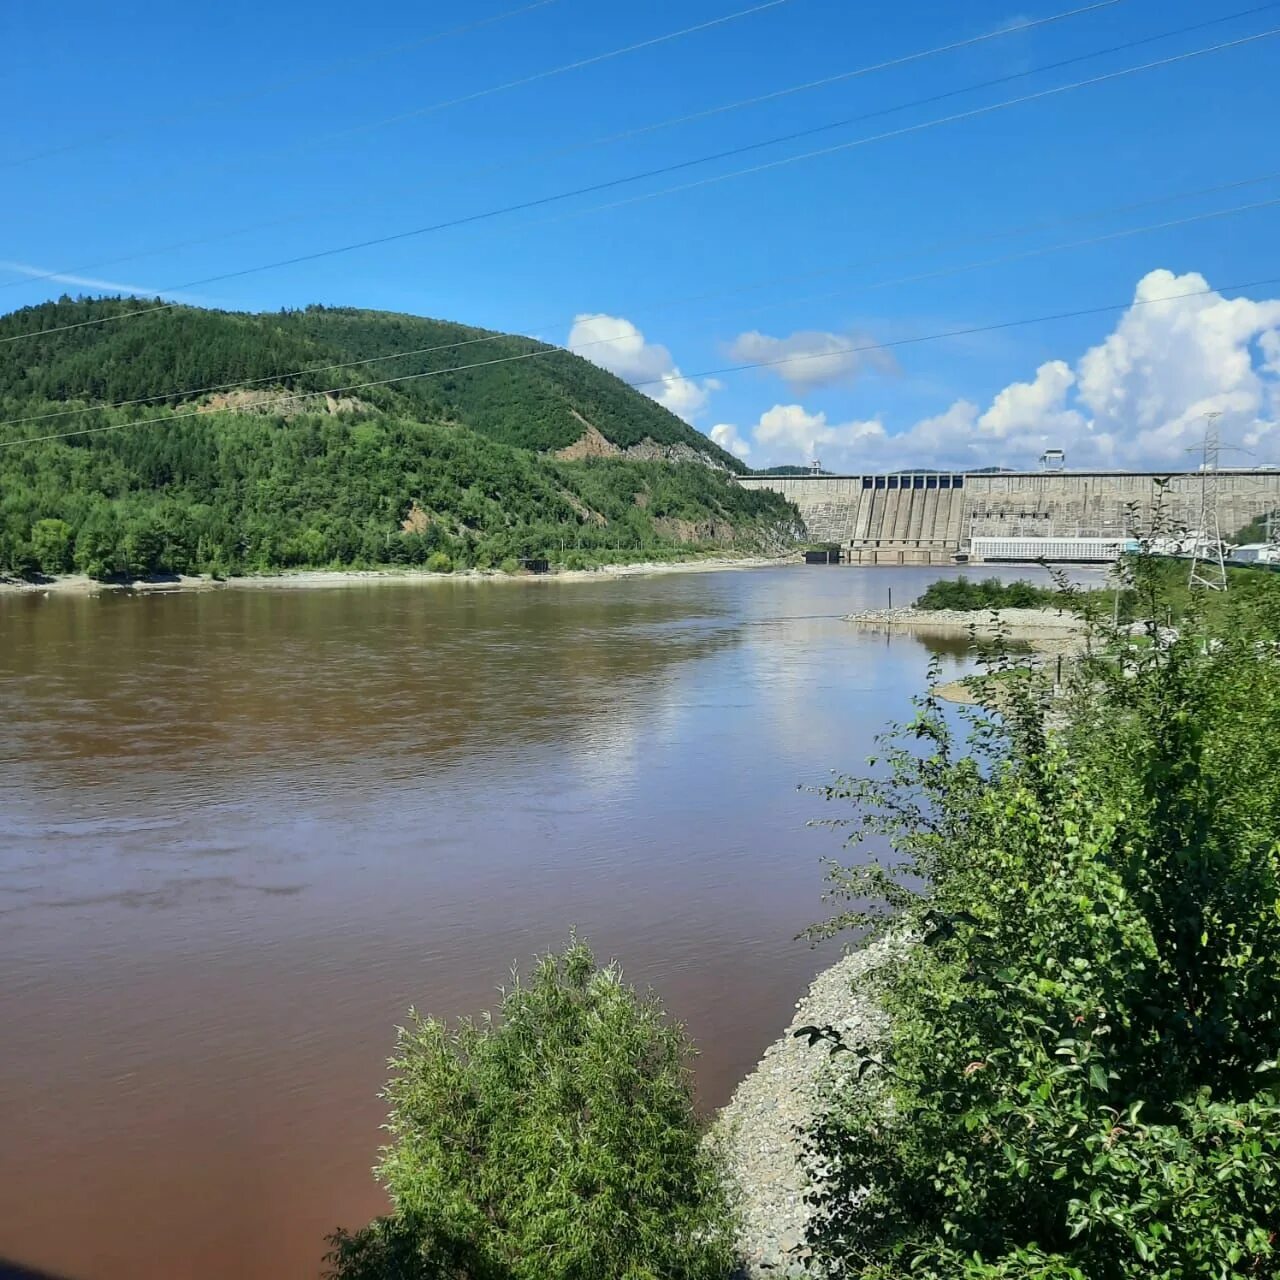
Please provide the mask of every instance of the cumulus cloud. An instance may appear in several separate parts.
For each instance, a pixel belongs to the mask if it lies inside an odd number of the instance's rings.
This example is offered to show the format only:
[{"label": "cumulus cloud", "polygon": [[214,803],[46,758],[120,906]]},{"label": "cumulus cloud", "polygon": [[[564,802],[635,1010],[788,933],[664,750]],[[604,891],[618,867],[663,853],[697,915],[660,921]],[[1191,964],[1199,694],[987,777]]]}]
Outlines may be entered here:
[{"label": "cumulus cloud", "polygon": [[1066,407],[1067,394],[1076,383],[1076,375],[1064,361],[1054,360],[1040,366],[1033,381],[1013,383],[998,393],[991,406],[977,421],[977,429],[987,437],[1002,440],[1022,437],[1028,434],[1049,435],[1075,434],[1085,426],[1085,417],[1077,411]]},{"label": "cumulus cloud", "polygon": [[567,343],[570,349],[629,382],[640,384],[639,389],[680,417],[692,421],[706,407],[711,393],[721,386],[713,378],[698,382],[684,377],[665,345],[647,342],[643,333],[630,320],[601,313],[576,315]]},{"label": "cumulus cloud", "polygon": [[1132,303],[1108,336],[1071,363],[1060,358],[1042,363],[1031,379],[1012,383],[997,393],[985,410],[968,400],[958,400],[944,411],[897,433],[862,430],[867,424],[832,424],[798,405],[776,406],[761,417],[753,432],[757,444],[773,446],[771,461],[803,460],[826,433],[831,447],[845,451],[837,464],[851,470],[889,466],[1033,466],[1045,448],[1063,448],[1073,466],[1194,468],[1206,412],[1220,411],[1222,438],[1254,451],[1259,462],[1280,461],[1280,300],[1231,299],[1211,289],[1202,275],[1161,270],[1150,271],[1137,285]]},{"label": "cumulus cloud", "polygon": [[875,346],[873,340],[862,334],[811,330],[795,332],[786,337],[776,337],[753,331],[742,333],[728,345],[727,352],[734,361],[763,364],[799,391],[853,379],[868,371],[887,373],[896,371],[896,363],[888,352]]},{"label": "cumulus cloud", "polygon": [[731,424],[723,423],[713,426],[708,434],[714,443],[742,459],[747,458],[751,451],[750,445],[739,433],[737,427]]},{"label": "cumulus cloud", "polygon": [[828,446],[844,450],[866,445],[877,445],[885,434],[884,425],[876,419],[835,424],[828,422],[825,413],[810,414],[800,404],[778,404],[762,415],[754,430],[755,439],[761,445],[775,452],[781,450],[808,460],[814,456],[819,446]]},{"label": "cumulus cloud", "polygon": [[[1172,463],[1203,436],[1203,415],[1211,410],[1224,413],[1221,427],[1226,438],[1251,427],[1272,399],[1276,372],[1267,352],[1276,350],[1272,335],[1280,322],[1280,301],[1231,300],[1212,290],[1192,297],[1178,296],[1210,289],[1204,277],[1194,272],[1179,276],[1157,269],[1140,280],[1133,305],[1110,336],[1084,354],[1078,365],[1080,402],[1092,413],[1092,434],[1122,458],[1146,457]],[[1253,343],[1257,342],[1264,359],[1255,365]]]}]

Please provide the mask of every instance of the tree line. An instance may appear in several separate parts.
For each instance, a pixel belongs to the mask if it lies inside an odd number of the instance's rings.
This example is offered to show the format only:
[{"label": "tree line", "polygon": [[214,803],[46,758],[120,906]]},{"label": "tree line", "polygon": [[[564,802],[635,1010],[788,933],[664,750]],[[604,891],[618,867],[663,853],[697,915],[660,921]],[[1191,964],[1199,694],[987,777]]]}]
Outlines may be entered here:
[{"label": "tree line", "polygon": [[[98,410],[85,426],[123,428],[66,441],[49,441],[0,452],[0,568],[16,574],[82,572],[97,578],[194,573],[226,575],[294,567],[420,565],[490,568],[513,558],[539,556],[581,564],[705,545],[765,546],[793,535],[796,514],[779,496],[745,490],[706,466],[605,460],[559,463],[468,431],[400,419],[375,411],[334,416],[213,413],[145,426],[160,410],[146,410],[138,426],[121,411]],[[701,529],[704,536],[682,536],[678,520]]]}]

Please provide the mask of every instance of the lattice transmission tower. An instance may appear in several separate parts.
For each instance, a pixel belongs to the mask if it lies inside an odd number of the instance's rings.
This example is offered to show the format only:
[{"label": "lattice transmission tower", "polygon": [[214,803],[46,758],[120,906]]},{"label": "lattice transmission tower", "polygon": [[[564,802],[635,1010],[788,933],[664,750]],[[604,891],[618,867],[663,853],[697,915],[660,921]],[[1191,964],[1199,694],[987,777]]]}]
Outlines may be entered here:
[{"label": "lattice transmission tower", "polygon": [[1215,411],[1205,414],[1206,424],[1202,455],[1199,529],[1194,542],[1189,582],[1192,587],[1199,586],[1210,590],[1223,591],[1227,589],[1225,550],[1221,534],[1219,511],[1220,436],[1217,422],[1222,413]]}]

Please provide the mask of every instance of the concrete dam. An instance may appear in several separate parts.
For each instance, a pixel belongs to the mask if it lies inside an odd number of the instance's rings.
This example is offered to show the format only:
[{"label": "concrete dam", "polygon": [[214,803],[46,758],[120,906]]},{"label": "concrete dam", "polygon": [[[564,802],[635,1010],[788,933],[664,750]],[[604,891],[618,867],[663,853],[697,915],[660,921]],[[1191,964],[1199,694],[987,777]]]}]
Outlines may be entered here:
[{"label": "concrete dam", "polygon": [[[1129,540],[1152,533],[1172,537],[1201,530],[1202,473],[1041,471],[1020,473],[904,473],[859,475],[745,476],[737,479],[744,487],[773,489],[796,504],[813,540],[838,544],[851,564],[946,564],[961,556],[973,559],[1113,559]],[[1217,506],[1222,537],[1227,538],[1256,517],[1280,509],[1280,470],[1223,470],[1216,472]]]}]

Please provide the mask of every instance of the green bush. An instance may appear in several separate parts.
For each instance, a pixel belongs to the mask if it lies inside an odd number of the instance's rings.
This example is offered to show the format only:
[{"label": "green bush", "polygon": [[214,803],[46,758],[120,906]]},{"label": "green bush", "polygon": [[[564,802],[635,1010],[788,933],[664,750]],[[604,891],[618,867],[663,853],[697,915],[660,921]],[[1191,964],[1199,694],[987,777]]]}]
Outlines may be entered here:
[{"label": "green bush", "polygon": [[31,532],[31,548],[42,572],[49,574],[60,574],[68,572],[72,568],[73,532],[69,523],[59,519],[41,519],[33,524]]},{"label": "green bush", "polygon": [[916,608],[927,610],[946,610],[973,611],[1006,608],[1070,607],[1071,595],[1059,588],[1041,587],[1022,580],[1006,583],[994,577],[975,582],[962,575],[956,578],[939,579],[931,584],[914,604]]},{"label": "green bush", "polygon": [[519,563],[514,557],[506,557],[500,563],[499,568],[502,573],[510,575],[518,573],[520,568]]},{"label": "green bush", "polygon": [[588,948],[573,940],[563,954],[541,958],[527,984],[517,978],[502,997],[500,1016],[451,1026],[415,1015],[399,1036],[387,1097],[391,1142],[377,1171],[395,1206],[391,1216],[353,1234],[339,1232],[333,1239],[330,1275],[341,1280],[455,1277],[471,1280],[725,1280],[732,1266],[730,1217],[718,1170],[702,1146],[692,1101],[687,1042],[653,999],[639,997],[614,967],[598,968]]},{"label": "green bush", "polygon": [[454,567],[451,559],[446,553],[437,551],[428,556],[424,566],[427,571],[438,573],[451,573]]},{"label": "green bush", "polygon": [[1005,697],[999,718],[976,711],[967,747],[932,697],[885,746],[886,769],[869,778],[840,780],[828,795],[854,802],[853,838],[888,838],[897,859],[835,871],[836,889],[854,908],[828,925],[904,928],[922,938],[881,991],[893,1024],[887,1045],[848,1045],[863,1061],[810,1136],[811,1157],[830,1172],[812,1235],[817,1258],[836,1275],[874,1277],[1145,1280],[1274,1275],[1280,1270],[1280,1115],[1275,1096],[1280,1040],[1280,747],[1273,726],[1280,713],[1280,598],[1271,583],[1217,604],[1209,617],[1194,603],[1175,640],[1158,628],[1167,615],[1159,567],[1143,560],[1131,568],[1151,643],[1136,650],[1103,627],[1065,705],[1030,678]]}]

